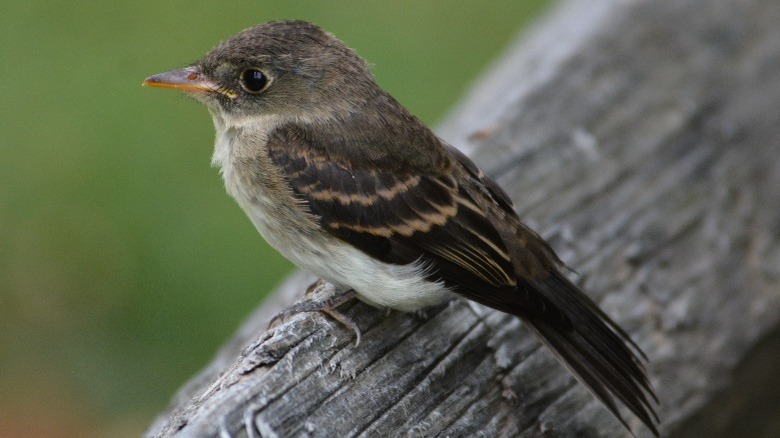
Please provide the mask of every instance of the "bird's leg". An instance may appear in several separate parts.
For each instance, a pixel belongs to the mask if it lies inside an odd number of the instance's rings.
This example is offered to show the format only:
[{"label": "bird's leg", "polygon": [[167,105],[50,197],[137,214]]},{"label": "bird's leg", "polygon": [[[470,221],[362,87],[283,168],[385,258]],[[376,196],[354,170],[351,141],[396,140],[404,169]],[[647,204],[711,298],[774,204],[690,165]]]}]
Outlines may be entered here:
[{"label": "bird's leg", "polygon": [[[356,348],[359,344],[361,339],[361,332],[357,324],[348,317],[336,310],[337,307],[357,297],[357,293],[353,288],[346,291],[334,294],[324,299],[314,299],[310,301],[299,302],[288,308],[276,314],[271,320],[269,324],[269,328],[273,327],[277,321],[302,312],[322,312],[328,315],[346,327],[353,330],[356,335]],[[318,280],[307,288],[306,295],[317,295],[326,287],[334,287],[322,280]]]}]

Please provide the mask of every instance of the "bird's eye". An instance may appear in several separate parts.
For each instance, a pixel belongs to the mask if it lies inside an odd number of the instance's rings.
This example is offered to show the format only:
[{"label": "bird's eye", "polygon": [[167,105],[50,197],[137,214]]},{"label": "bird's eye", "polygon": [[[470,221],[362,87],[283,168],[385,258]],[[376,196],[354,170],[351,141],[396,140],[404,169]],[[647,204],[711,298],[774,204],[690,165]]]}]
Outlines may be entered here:
[{"label": "bird's eye", "polygon": [[251,93],[258,93],[264,90],[270,82],[268,78],[261,70],[254,68],[249,68],[241,72],[240,79],[240,83],[245,90]]}]

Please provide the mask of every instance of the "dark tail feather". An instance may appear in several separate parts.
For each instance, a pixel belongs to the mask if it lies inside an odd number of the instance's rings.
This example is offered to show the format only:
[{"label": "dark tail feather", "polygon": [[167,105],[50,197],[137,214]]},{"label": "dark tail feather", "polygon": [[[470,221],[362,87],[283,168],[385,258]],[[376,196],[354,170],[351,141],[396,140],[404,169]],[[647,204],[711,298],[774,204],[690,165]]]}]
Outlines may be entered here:
[{"label": "dark tail feather", "polygon": [[583,384],[587,386],[629,431],[628,425],[619,413],[615,401],[615,397],[632,411],[655,435],[659,435],[656,425],[659,421],[650,400],[657,404],[658,400],[648,380],[640,357],[646,360],[645,356],[628,335],[593,302],[561,274],[556,272],[546,279],[532,283],[570,322],[562,324],[560,320],[551,320],[542,315],[523,318]]}]

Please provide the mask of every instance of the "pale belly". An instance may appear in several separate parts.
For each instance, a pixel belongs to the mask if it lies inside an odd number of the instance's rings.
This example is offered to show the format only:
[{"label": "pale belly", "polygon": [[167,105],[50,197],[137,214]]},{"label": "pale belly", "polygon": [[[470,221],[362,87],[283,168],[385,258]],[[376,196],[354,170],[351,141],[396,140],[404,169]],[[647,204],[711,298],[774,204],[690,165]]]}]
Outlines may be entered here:
[{"label": "pale belly", "polygon": [[387,307],[403,311],[410,311],[437,304],[447,299],[451,295],[443,284],[429,281],[425,277],[425,268],[420,264],[397,265],[385,263],[372,258],[361,251],[329,235],[321,235],[303,232],[290,223],[284,224],[269,221],[262,211],[256,206],[243,207],[245,211],[267,242],[284,256],[301,268],[314,274],[335,285],[340,290],[354,289],[363,301],[378,307]]}]

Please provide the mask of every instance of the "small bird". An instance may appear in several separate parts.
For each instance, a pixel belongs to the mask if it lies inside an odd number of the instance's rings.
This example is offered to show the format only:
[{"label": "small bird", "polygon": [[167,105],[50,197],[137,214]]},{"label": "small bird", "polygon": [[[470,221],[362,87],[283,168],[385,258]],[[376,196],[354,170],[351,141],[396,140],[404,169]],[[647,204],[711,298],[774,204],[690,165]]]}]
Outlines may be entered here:
[{"label": "small bird", "polygon": [[442,140],[377,84],[365,61],[336,37],[305,21],[276,21],[249,28],[224,41],[191,66],[148,77],[143,85],[182,90],[208,107],[217,133],[212,164],[220,169],[228,193],[236,200],[268,243],[291,261],[336,286],[339,295],[315,310],[328,310],[354,296],[373,306],[411,311],[440,303],[457,295],[520,318],[630,431],[618,410],[616,398],[635,414],[656,436],[658,420],[652,402],[658,403],[643,366],[644,354],[622,329],[561,272],[566,268],[549,244],[520,220],[508,195],[461,152]]}]

